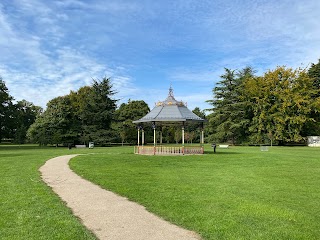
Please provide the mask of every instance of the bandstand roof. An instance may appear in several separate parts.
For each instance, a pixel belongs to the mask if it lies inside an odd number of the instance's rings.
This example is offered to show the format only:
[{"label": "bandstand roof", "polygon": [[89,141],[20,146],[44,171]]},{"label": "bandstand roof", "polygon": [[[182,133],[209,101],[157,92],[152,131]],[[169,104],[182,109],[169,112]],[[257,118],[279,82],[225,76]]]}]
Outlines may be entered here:
[{"label": "bandstand roof", "polygon": [[156,122],[183,122],[190,121],[198,122],[202,122],[206,121],[195,114],[187,108],[186,104],[181,101],[177,101],[174,97],[173,92],[173,90],[170,86],[168,97],[162,102],[158,102],[154,108],[146,115],[140,119],[135,121],[133,121],[133,123]]}]

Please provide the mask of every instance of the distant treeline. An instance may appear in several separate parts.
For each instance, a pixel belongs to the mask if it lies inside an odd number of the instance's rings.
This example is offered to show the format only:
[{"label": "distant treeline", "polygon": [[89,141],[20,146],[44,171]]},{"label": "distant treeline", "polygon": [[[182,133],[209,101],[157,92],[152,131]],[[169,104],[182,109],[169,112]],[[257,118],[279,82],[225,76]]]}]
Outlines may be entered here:
[{"label": "distant treeline", "polygon": [[[320,59],[317,64],[313,64],[307,69],[293,69],[285,67],[278,67],[274,70],[269,70],[261,76],[257,76],[254,69],[250,67],[238,70],[225,69],[225,72],[213,88],[213,97],[207,101],[213,108],[201,111],[198,107],[192,111],[209,122],[205,125],[206,142],[228,142],[232,144],[282,144],[303,142],[308,135],[320,135]],[[142,100],[130,100],[117,107],[118,100],[114,98],[115,92],[109,78],[94,80],[90,86],[85,86],[76,91],[71,91],[68,95],[57,97],[49,101],[45,110],[25,100],[15,103],[4,82],[0,77],[0,140],[9,140],[16,143],[32,142],[43,145],[54,144],[73,144],[93,142],[100,145],[107,145],[111,143],[125,143],[136,144],[137,138],[136,126],[131,122],[142,117],[150,111],[148,105]],[[164,143],[181,142],[181,126],[170,125],[162,127],[162,138]],[[186,127],[185,141],[190,143],[199,141],[200,132],[197,124],[191,124]],[[151,126],[145,125],[146,142],[154,141]],[[207,117],[204,112],[208,113]]]},{"label": "distant treeline", "polygon": [[0,141],[6,140],[12,142],[21,144],[25,142],[28,128],[35,122],[36,117],[42,113],[42,108],[34,105],[32,103],[25,100],[19,101],[17,103],[13,103],[13,97],[9,93],[9,92],[4,82],[0,76]]},{"label": "distant treeline", "polygon": [[240,70],[226,69],[220,80],[213,89],[213,99],[206,101],[212,105],[211,113],[206,117],[209,121],[207,127],[208,141],[227,142],[235,144],[280,144],[305,142],[307,136],[320,135],[320,61],[316,64],[312,64],[309,69],[293,69],[285,67],[278,67],[274,70],[269,70],[261,76],[256,76],[254,71],[250,66]]}]

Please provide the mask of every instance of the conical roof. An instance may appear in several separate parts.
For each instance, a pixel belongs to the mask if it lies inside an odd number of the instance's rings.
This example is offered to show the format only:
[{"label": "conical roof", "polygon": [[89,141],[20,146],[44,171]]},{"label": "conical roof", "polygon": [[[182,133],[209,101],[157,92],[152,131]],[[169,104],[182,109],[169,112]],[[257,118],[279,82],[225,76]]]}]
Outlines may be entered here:
[{"label": "conical roof", "polygon": [[204,120],[195,114],[187,108],[185,104],[181,101],[178,101],[174,98],[173,91],[172,87],[170,87],[168,97],[162,102],[158,102],[154,108],[146,115],[140,119],[132,122],[134,123],[153,122],[181,122],[190,121],[203,122]]}]

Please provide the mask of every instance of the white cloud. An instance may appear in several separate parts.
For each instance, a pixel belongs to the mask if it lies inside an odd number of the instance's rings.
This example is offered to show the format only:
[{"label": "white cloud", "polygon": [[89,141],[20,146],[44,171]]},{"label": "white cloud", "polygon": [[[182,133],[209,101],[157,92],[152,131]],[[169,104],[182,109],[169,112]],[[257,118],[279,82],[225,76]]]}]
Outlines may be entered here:
[{"label": "white cloud", "polygon": [[117,95],[120,99],[121,100],[127,101],[130,97],[130,96],[134,96],[137,94],[138,90],[136,86],[135,87],[131,78],[127,76],[113,76],[115,77],[111,77],[113,88],[117,91]]},{"label": "white cloud", "polygon": [[[34,104],[44,107],[48,101],[55,97],[67,94],[72,90],[76,90],[82,86],[91,84],[93,79],[100,79],[103,77],[111,77],[116,88],[121,88],[122,97],[134,92],[130,77],[123,75],[124,69],[118,68],[112,69],[99,61],[90,56],[85,52],[78,49],[71,45],[47,48],[47,44],[48,38],[32,34],[26,30],[20,31],[14,26],[20,25],[9,18],[0,3],[0,34],[6,37],[7,41],[0,41],[0,46],[3,50],[0,56],[0,75],[5,81],[11,95],[18,100],[25,99],[34,102]],[[48,29],[60,29],[60,26],[56,25],[55,18],[50,18],[54,13],[39,1],[32,1],[24,0],[19,2],[19,8],[24,14],[31,15],[35,19],[40,19],[41,24],[46,25]],[[63,14],[59,14],[57,18],[68,18]],[[55,34],[54,30],[49,32]]]},{"label": "white cloud", "polygon": [[[166,85],[170,80],[180,86],[181,91],[187,92],[181,99],[189,102],[190,106],[199,106],[210,97],[212,87],[226,67],[233,69],[240,69],[250,64],[261,72],[279,65],[298,66],[302,63],[316,62],[320,55],[320,28],[318,18],[320,4],[319,0],[299,1],[234,1],[222,0],[212,1],[208,0],[200,1],[187,0],[167,1],[141,1],[95,0],[91,1],[69,0],[46,1],[36,0],[8,1],[9,8],[0,3],[0,36],[6,36],[0,38],[0,74],[6,81],[12,95],[19,99],[24,98],[42,106],[53,97],[65,94],[82,86],[90,84],[92,78],[112,77],[114,88],[120,93],[116,96],[126,102],[128,98],[146,100],[152,107],[159,97],[167,95],[167,89],[158,90],[156,82],[148,79],[159,79],[158,74],[167,78],[162,80]],[[156,71],[152,73],[144,74],[146,64]],[[139,73],[134,66],[139,66]]]},{"label": "white cloud", "polygon": [[100,79],[105,76],[107,77],[111,77],[114,83],[115,89],[121,88],[122,96],[130,93],[131,79],[128,77],[121,77],[121,74],[99,63],[87,56],[71,48],[63,48],[56,51],[57,56],[55,59],[42,54],[38,49],[33,49],[33,55],[44,58],[42,62],[37,58],[33,61],[28,62],[34,65],[32,70],[28,69],[25,71],[14,71],[7,67],[3,66],[0,70],[0,74],[4,79],[12,95],[18,99],[16,100],[26,99],[44,107],[48,101],[55,97],[68,94],[72,90],[76,90],[83,86],[92,84],[92,79]]},{"label": "white cloud", "polygon": [[62,0],[54,3],[55,4],[60,7],[64,7],[73,9],[90,10],[108,12],[112,13],[112,14],[120,12],[131,12],[140,9],[139,5],[132,2],[118,1],[111,0],[106,2],[107,1],[91,1],[91,2],[75,0]]}]

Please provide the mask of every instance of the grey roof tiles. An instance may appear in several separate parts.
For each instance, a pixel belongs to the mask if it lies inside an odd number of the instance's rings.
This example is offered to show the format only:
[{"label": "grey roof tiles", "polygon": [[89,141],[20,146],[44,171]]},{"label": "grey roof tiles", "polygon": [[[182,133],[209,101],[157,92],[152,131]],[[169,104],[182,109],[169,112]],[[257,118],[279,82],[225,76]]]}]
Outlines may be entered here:
[{"label": "grey roof tiles", "polygon": [[195,114],[187,108],[183,102],[179,101],[176,100],[173,95],[173,91],[171,87],[170,87],[168,96],[165,101],[161,102],[158,102],[154,108],[146,115],[140,119],[132,122],[134,123],[153,122],[177,122],[194,121],[203,122],[204,120]]}]

